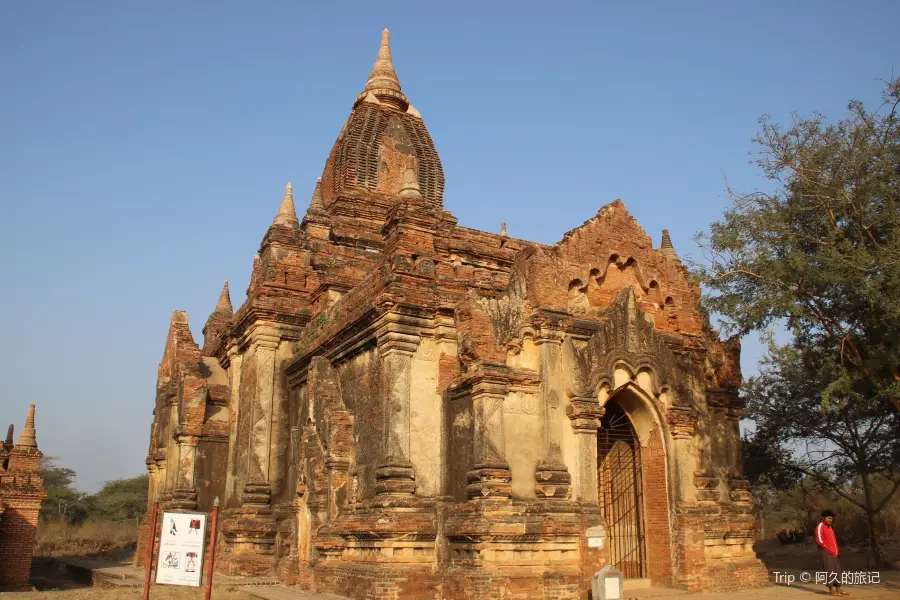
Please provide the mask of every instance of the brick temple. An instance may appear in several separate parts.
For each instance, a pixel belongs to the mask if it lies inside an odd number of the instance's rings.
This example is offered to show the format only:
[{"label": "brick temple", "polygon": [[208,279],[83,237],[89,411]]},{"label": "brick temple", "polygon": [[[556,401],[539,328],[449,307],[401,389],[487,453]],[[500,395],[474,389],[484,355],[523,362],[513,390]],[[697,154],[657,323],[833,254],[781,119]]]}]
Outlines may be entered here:
[{"label": "brick temple", "polygon": [[740,455],[739,343],[722,341],[698,308],[700,289],[689,280],[665,230],[658,248],[617,199],[551,246],[466,227],[443,207],[443,167],[424,122],[400,87],[385,30],[374,68],[331,149],[302,220],[296,213],[291,183],[255,257],[246,302],[233,312],[227,284],[203,329],[202,346],[193,340],[185,312],[174,311],[159,371],[149,454],[150,500],[159,495],[164,508],[210,511],[215,497],[223,499],[217,570],[232,574],[275,574],[285,582],[357,598],[587,598],[591,575],[609,561],[630,578],[690,589],[720,590],[766,585],[766,571],[752,550],[756,528]]},{"label": "brick temple", "polygon": [[37,445],[35,425],[35,405],[30,405],[25,424],[14,444],[14,426],[10,425],[4,442],[0,443],[0,591],[13,590],[30,590],[29,577],[41,504],[46,495],[39,472],[42,455]]}]

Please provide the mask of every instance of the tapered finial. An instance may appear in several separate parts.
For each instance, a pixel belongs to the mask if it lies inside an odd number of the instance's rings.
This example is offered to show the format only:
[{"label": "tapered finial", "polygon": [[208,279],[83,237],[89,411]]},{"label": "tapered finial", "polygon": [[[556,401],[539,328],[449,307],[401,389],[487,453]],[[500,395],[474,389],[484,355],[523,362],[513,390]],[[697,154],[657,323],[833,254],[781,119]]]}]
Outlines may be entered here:
[{"label": "tapered finial", "polygon": [[20,434],[16,445],[23,447],[37,447],[35,424],[35,405],[31,403],[27,416],[25,424]]},{"label": "tapered finial", "polygon": [[288,182],[282,202],[278,212],[273,222],[273,225],[281,225],[291,227],[295,227],[299,226],[299,222],[297,218],[293,200],[292,189],[292,184]]},{"label": "tapered finial", "polygon": [[673,247],[668,229],[663,229],[662,232],[661,248],[673,248]]},{"label": "tapered finial", "polygon": [[676,253],[672,244],[669,232],[667,229],[662,229],[662,235],[661,244],[659,250],[662,253],[667,256],[676,256]]},{"label": "tapered finial", "polygon": [[233,314],[233,307],[230,299],[229,286],[227,279],[224,283],[220,296],[216,305],[215,312],[221,312],[231,314]]},{"label": "tapered finial", "polygon": [[501,224],[500,235],[504,237],[507,237],[507,231],[506,222],[502,220]]},{"label": "tapered finial", "polygon": [[365,91],[372,91],[385,89],[400,92],[401,88],[392,60],[390,45],[390,34],[388,29],[383,29],[381,42],[376,61],[365,87]]},{"label": "tapered finial", "polygon": [[4,445],[8,448],[13,445],[14,437],[14,425],[10,424],[8,428],[6,439]]},{"label": "tapered finial", "polygon": [[309,211],[315,213],[320,213],[325,211],[325,207],[324,202],[322,188],[322,180],[320,176],[317,179],[313,194],[310,202]]},{"label": "tapered finial", "polygon": [[365,97],[371,92],[380,102],[405,111],[409,108],[409,101],[403,93],[392,61],[390,45],[390,32],[384,28],[378,54],[375,64],[362,93],[357,99],[357,101]]}]

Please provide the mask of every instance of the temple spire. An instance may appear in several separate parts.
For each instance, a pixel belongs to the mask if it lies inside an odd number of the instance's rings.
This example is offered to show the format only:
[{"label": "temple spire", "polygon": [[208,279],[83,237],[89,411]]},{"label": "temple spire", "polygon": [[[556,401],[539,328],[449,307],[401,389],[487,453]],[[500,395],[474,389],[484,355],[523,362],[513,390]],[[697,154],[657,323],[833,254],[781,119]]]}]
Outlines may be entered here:
[{"label": "temple spire", "polygon": [[673,256],[677,256],[671,241],[670,235],[668,229],[663,229],[661,243],[659,251],[665,255],[675,257]]},{"label": "temple spire", "polygon": [[4,445],[8,448],[13,447],[14,437],[14,425],[10,424],[8,428],[6,439]]},{"label": "temple spire", "polygon": [[23,447],[37,447],[35,425],[35,405],[31,403],[27,416],[25,424],[20,434],[16,445]]},{"label": "temple spire", "polygon": [[392,106],[405,112],[409,107],[409,101],[403,93],[392,60],[390,46],[390,32],[385,28],[382,33],[382,38],[376,61],[363,92],[357,99],[357,102],[370,94],[374,95],[378,102]]},{"label": "temple spire", "polygon": [[233,307],[230,299],[229,286],[228,281],[226,280],[216,306],[215,311],[224,313],[233,314]]},{"label": "temple spire", "polygon": [[365,91],[372,91],[386,89],[401,92],[401,87],[392,60],[390,46],[390,34],[388,29],[383,29],[381,43],[376,61],[365,87]]},{"label": "temple spire", "polygon": [[502,220],[501,225],[500,235],[504,237],[507,237],[507,233],[506,222]]},{"label": "temple spire", "polygon": [[292,184],[288,182],[281,205],[272,225],[279,225],[291,227],[299,227],[299,222],[297,218],[293,200],[292,189]]},{"label": "temple spire", "polygon": [[315,213],[320,213],[325,211],[325,207],[324,202],[322,188],[322,180],[320,176],[317,180],[312,197],[310,202],[309,211]]}]

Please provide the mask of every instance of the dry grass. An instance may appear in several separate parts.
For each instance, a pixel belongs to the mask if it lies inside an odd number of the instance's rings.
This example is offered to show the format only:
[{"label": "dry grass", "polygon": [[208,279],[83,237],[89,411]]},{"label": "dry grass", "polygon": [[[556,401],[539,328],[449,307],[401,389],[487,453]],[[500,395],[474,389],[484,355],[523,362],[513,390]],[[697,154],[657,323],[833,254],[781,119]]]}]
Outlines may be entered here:
[{"label": "dry grass", "polygon": [[63,523],[55,523],[43,524],[38,527],[35,556],[42,557],[83,556],[114,552],[122,552],[132,549],[137,539],[137,525],[132,523],[90,522],[83,525],[74,526]]}]

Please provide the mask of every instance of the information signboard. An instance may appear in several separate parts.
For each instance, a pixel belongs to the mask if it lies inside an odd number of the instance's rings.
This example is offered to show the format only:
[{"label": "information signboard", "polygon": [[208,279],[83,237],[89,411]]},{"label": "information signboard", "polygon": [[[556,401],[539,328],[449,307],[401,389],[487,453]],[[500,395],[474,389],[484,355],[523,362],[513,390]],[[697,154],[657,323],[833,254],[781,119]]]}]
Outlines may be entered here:
[{"label": "information signboard", "polygon": [[156,583],[197,587],[201,585],[202,571],[207,515],[202,513],[163,512],[158,557]]}]

